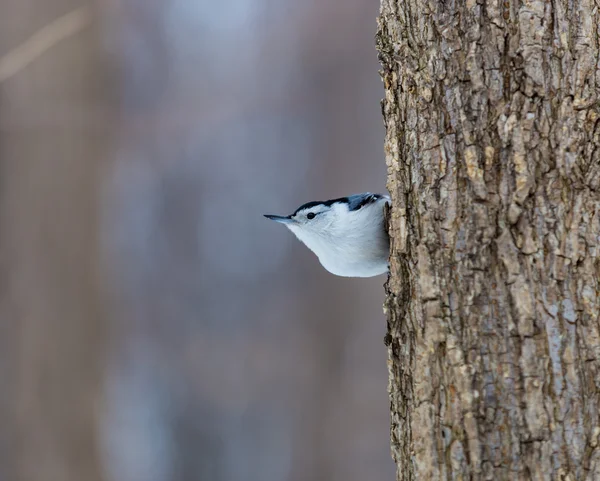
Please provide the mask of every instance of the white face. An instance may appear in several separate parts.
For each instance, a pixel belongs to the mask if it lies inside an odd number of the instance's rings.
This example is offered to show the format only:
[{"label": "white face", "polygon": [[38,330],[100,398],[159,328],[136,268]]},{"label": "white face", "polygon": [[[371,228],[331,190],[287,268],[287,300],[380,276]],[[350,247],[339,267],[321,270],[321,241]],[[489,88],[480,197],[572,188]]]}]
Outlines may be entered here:
[{"label": "white face", "polygon": [[322,204],[318,204],[300,210],[290,216],[291,222],[285,224],[294,234],[299,235],[303,232],[316,235],[326,235],[329,230],[333,227],[337,218],[337,210],[340,208],[348,208],[340,204],[336,204],[329,206]]},{"label": "white face", "polygon": [[348,204],[337,200],[320,203],[314,202],[308,203],[300,207],[292,214],[288,216],[266,215],[267,218],[274,220],[285,225],[290,230],[304,243],[310,248],[313,249],[315,242],[318,244],[335,236],[342,222],[339,222],[340,216],[348,212]]}]

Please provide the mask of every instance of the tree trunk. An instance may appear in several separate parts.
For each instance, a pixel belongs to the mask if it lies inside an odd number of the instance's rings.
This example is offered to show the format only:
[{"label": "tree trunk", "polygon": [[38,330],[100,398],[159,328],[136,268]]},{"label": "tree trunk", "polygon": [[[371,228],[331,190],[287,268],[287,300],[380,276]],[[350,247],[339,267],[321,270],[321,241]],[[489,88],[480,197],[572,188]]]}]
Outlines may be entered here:
[{"label": "tree trunk", "polygon": [[501,480],[600,480],[600,286],[600,163],[599,54],[600,14],[593,0],[444,0],[382,0],[377,41],[385,87],[383,114],[387,130],[385,146],[393,208],[390,223],[392,240],[391,269],[386,306],[388,318],[389,387],[392,419],[391,438],[398,480],[478,479]]}]

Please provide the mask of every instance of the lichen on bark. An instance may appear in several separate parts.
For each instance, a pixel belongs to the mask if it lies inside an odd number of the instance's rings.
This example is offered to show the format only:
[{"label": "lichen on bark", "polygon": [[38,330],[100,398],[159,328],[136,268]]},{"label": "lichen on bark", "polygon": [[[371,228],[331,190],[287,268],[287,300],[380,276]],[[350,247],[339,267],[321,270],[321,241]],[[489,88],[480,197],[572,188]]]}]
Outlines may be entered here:
[{"label": "lichen on bark", "polygon": [[382,0],[377,42],[385,90],[382,111],[386,128],[385,151],[393,208],[391,214],[391,273],[387,288],[389,378],[392,454],[397,464],[397,480],[454,479],[544,479],[600,480],[600,124],[600,12],[592,0],[487,0],[483,2],[472,0]]}]

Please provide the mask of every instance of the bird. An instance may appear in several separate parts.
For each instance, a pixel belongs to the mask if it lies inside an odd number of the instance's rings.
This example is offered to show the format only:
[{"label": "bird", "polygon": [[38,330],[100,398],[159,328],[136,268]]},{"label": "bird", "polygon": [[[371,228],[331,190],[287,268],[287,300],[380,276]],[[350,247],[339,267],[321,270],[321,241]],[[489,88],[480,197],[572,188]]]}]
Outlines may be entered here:
[{"label": "bird", "polygon": [[315,254],[324,268],[334,275],[346,277],[371,277],[386,273],[389,269],[389,249],[390,243],[385,220],[386,205],[391,206],[390,196],[368,192],[329,200],[307,202],[296,209],[292,214],[285,216],[267,214],[263,215],[269,219],[284,225]]}]

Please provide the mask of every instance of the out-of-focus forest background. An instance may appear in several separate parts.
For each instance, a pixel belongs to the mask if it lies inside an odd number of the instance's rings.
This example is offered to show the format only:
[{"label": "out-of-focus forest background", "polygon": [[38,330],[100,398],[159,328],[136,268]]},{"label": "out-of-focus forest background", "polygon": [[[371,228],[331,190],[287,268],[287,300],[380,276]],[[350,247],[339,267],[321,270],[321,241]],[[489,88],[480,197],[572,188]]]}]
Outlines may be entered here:
[{"label": "out-of-focus forest background", "polygon": [[389,452],[386,354],[384,349],[383,278],[348,279],[331,276],[286,229],[261,217],[263,213],[289,213],[302,203],[359,192],[384,190],[383,129],[379,108],[382,93],[373,36],[379,3],[373,0],[102,0],[84,4],[77,0],[2,0],[0,14],[0,480],[33,481],[371,481],[392,479],[394,470]]}]

